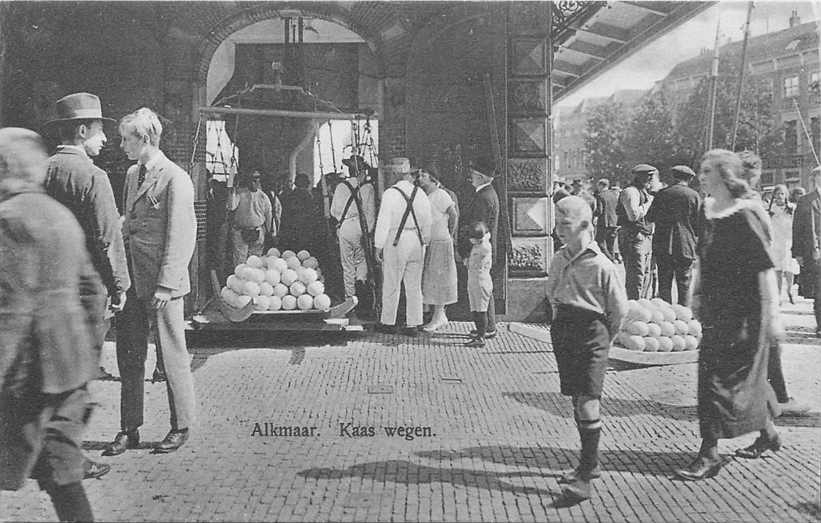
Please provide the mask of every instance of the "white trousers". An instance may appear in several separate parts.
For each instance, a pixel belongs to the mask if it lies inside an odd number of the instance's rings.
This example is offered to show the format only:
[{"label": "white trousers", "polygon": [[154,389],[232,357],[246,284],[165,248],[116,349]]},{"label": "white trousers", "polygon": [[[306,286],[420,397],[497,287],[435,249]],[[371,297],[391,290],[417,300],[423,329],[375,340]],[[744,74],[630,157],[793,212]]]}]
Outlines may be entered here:
[{"label": "white trousers", "polygon": [[399,301],[401,284],[404,283],[406,300],[406,323],[408,327],[414,327],[422,324],[422,274],[424,263],[424,252],[415,230],[404,230],[396,247],[392,245],[396,230],[391,230],[388,236],[388,242],[383,251],[383,271],[381,323],[385,325],[395,325]]},{"label": "white trousers", "polygon": [[368,270],[364,250],[362,244],[361,231],[359,234],[347,232],[343,233],[341,228],[338,233],[340,249],[340,255],[345,293],[346,298],[352,297],[356,295],[356,289],[355,284],[356,280],[365,281],[367,277]]}]

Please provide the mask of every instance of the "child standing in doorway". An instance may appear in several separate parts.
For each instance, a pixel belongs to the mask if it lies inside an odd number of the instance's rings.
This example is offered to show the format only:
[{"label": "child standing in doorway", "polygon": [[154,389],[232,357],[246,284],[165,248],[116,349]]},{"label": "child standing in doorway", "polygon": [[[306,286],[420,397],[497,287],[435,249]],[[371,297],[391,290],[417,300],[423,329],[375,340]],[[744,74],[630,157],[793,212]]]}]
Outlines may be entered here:
[{"label": "child standing in doorway", "polygon": [[492,249],[490,241],[490,231],[484,222],[479,221],[472,226],[469,237],[472,245],[470,256],[466,261],[468,276],[467,286],[470,308],[476,328],[477,334],[464,345],[471,347],[483,347],[485,343],[485,336],[487,325],[487,312],[493,289],[493,285],[490,271],[492,264]]}]

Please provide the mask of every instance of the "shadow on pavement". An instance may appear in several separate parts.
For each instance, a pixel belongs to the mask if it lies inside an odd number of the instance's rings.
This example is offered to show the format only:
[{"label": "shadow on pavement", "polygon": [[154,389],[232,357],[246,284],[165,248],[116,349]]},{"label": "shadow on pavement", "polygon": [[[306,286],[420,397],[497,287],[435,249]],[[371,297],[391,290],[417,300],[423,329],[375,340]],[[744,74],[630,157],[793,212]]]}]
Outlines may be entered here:
[{"label": "shadow on pavement", "polygon": [[539,474],[493,472],[489,471],[459,468],[439,468],[422,465],[402,460],[383,461],[363,463],[340,469],[319,467],[300,471],[298,475],[307,478],[321,480],[336,480],[355,477],[373,480],[376,484],[388,481],[403,484],[423,484],[440,482],[517,494],[555,495],[549,490],[511,484],[501,479],[506,477],[539,476]]},{"label": "shadow on pavement", "polygon": [[776,426],[802,427],[809,428],[821,428],[821,412],[810,412],[806,414],[798,416],[791,416],[783,415],[775,419]]},{"label": "shadow on pavement", "polygon": [[[643,414],[658,415],[677,420],[697,420],[697,411],[695,406],[681,406],[669,405],[647,400],[632,400],[608,397],[603,397],[601,402],[602,408],[602,417],[630,417]],[[557,392],[505,392],[502,396],[512,399],[528,406],[540,409],[560,417],[572,417],[570,399]]]},{"label": "shadow on pavement", "polygon": [[[452,461],[462,459],[476,459],[509,466],[549,469],[555,472],[545,474],[541,473],[525,473],[518,471],[507,473],[494,473],[498,477],[512,477],[525,475],[549,477],[558,477],[562,471],[574,467],[577,463],[578,450],[556,447],[479,446],[450,451],[439,450],[417,452],[417,456],[440,461]],[[692,461],[697,446],[694,441],[694,452],[670,452],[623,449],[602,449],[599,455],[600,463],[604,473],[610,472],[627,472],[644,475],[671,477],[675,469],[685,466]]]}]

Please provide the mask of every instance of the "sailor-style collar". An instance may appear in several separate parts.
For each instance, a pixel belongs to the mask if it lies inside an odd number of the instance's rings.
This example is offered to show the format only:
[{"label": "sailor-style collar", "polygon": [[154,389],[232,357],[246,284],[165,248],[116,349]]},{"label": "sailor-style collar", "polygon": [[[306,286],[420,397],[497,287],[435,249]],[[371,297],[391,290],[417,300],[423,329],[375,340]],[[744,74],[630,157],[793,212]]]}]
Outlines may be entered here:
[{"label": "sailor-style collar", "polygon": [[704,209],[706,218],[713,220],[726,218],[742,210],[747,209],[753,211],[759,210],[763,211],[763,207],[760,200],[756,199],[741,198],[736,200],[734,204],[724,209],[718,210],[715,209],[716,205],[715,199],[711,197],[706,197],[704,203]]}]

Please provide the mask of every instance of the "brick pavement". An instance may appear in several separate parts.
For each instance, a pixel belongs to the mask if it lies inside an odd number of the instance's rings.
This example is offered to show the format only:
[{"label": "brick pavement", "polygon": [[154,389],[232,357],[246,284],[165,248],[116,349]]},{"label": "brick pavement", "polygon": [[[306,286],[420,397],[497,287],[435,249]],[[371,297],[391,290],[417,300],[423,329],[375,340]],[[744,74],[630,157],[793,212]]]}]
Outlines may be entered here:
[{"label": "brick pavement", "polygon": [[[172,455],[152,455],[148,445],[115,458],[98,458],[112,464],[112,472],[102,479],[85,482],[97,519],[109,521],[802,521],[818,521],[821,408],[820,344],[813,338],[807,301],[787,310],[790,339],[784,350],[785,371],[792,395],[811,402],[815,414],[809,418],[778,419],[785,449],[763,460],[734,460],[714,479],[689,484],[670,479],[672,470],[688,463],[699,443],[695,409],[695,364],[649,368],[629,368],[616,364],[607,375],[603,403],[602,478],[594,483],[594,500],[569,508],[558,507],[557,473],[576,463],[578,439],[568,401],[560,395],[555,361],[547,344],[503,327],[499,336],[480,351],[460,346],[470,325],[453,322],[444,333],[412,340],[401,336],[374,334],[346,338],[297,336],[286,339],[210,339],[195,349],[195,377],[200,406],[199,427],[188,444]],[[100,405],[90,425],[88,451],[94,457],[118,430],[119,381],[95,381],[92,390]],[[30,481],[21,492],[0,494],[0,520],[54,521],[55,517],[46,496]],[[168,415],[164,384],[148,384],[143,440],[156,443],[166,434]],[[255,422],[283,426],[317,426],[317,437],[252,437]],[[430,435],[409,440],[384,435],[383,425],[430,426]],[[375,437],[340,436],[340,422],[376,427]],[[719,444],[722,455],[754,439],[754,435]],[[105,369],[117,375],[112,346],[105,347]]]}]

